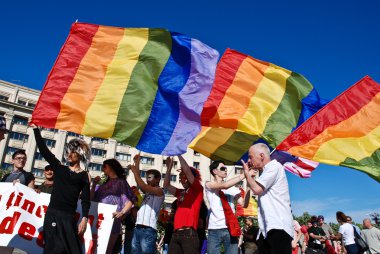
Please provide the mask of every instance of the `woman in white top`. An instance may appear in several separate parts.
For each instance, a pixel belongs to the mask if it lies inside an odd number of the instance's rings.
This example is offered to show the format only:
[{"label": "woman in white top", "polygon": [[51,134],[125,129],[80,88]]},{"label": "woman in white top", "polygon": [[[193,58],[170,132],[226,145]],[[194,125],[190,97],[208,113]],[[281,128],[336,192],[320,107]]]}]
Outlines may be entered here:
[{"label": "woman in white top", "polygon": [[336,216],[337,220],[340,225],[339,230],[337,237],[337,240],[342,239],[343,244],[347,252],[347,254],[358,254],[358,248],[355,242],[354,230],[355,230],[353,226],[347,222],[347,217],[343,212],[339,211],[336,214]]}]

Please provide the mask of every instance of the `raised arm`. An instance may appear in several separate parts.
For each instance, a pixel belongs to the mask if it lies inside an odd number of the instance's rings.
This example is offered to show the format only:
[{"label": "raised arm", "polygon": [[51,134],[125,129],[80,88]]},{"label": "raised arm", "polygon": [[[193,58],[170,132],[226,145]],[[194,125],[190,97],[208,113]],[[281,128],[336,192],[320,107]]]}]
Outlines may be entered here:
[{"label": "raised arm", "polygon": [[164,189],[168,190],[172,195],[175,195],[177,188],[171,185],[170,182],[171,172],[173,164],[173,160],[169,157],[167,157],[166,161],[165,161],[167,169],[166,174],[165,176],[163,185]]},{"label": "raised arm", "polygon": [[60,162],[54,155],[47,147],[41,135],[40,131],[36,125],[32,124],[31,123],[31,127],[33,127],[34,134],[37,146],[41,154],[50,165],[55,169],[57,169],[60,164]]},{"label": "raised arm", "polygon": [[145,193],[151,193],[154,195],[159,196],[163,196],[164,194],[163,190],[158,186],[157,187],[151,186],[143,181],[140,176],[139,163],[140,165],[140,156],[139,154],[134,156],[134,165],[130,165],[132,166],[130,168],[134,175],[135,179],[136,182],[140,189]]},{"label": "raised arm", "polygon": [[233,186],[234,186],[245,178],[245,175],[243,174],[239,174],[225,182],[221,182],[211,181],[206,183],[206,187],[211,190],[216,190],[227,189]]},{"label": "raised arm", "polygon": [[182,171],[184,172],[190,184],[193,184],[195,178],[194,177],[193,173],[192,173],[190,168],[186,161],[185,160],[182,156],[183,155],[179,155],[178,158],[180,162]]},{"label": "raised arm", "polygon": [[247,182],[252,191],[255,195],[260,195],[265,191],[264,187],[257,182],[254,178],[254,177],[257,173],[257,171],[251,170],[249,168],[247,164],[247,163],[242,160],[241,161],[243,166],[245,177],[246,175]]}]

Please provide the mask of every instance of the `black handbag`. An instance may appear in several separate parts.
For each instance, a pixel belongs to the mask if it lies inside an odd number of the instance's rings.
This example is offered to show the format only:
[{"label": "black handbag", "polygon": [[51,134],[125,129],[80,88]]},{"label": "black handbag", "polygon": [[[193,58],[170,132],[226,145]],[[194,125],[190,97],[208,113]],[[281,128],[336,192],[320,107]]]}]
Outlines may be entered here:
[{"label": "black handbag", "polygon": [[354,232],[355,239],[354,239],[359,251],[359,253],[364,253],[364,252],[369,250],[369,246],[368,245],[361,236],[362,235],[358,234],[355,228],[355,226],[354,228],[353,226]]}]

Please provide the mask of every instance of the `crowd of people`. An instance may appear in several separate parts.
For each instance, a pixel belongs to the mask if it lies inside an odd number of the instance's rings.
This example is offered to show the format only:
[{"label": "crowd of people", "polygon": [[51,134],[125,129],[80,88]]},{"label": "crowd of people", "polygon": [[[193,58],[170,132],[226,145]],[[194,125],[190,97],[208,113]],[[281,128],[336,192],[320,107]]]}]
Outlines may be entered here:
[{"label": "crowd of people", "polygon": [[[222,160],[213,161],[209,168],[212,179],[202,186],[200,171],[188,165],[185,159],[179,154],[180,170],[179,177],[182,188],[177,188],[169,183],[174,160],[169,156],[165,161],[167,169],[163,182],[163,188],[160,187],[161,173],[153,169],[146,171],[146,182],[140,177],[140,155],[136,155],[128,168],[133,174],[138,187],[130,187],[126,179],[125,171],[116,159],[107,159],[103,163],[104,180],[96,176],[93,180],[85,169],[90,157],[90,148],[82,139],[73,139],[65,146],[65,164],[58,160],[48,149],[37,126],[31,124],[39,151],[48,163],[44,170],[45,180],[39,187],[35,186],[34,175],[24,170],[27,157],[25,151],[19,150],[12,155],[13,171],[1,178],[2,182],[19,182],[39,192],[51,193],[51,197],[44,221],[44,253],[82,253],[80,237],[86,230],[90,205],[92,201],[116,205],[117,209],[113,214],[114,221],[111,231],[106,253],[135,253],[154,253],[159,252],[173,254],[188,253],[231,254],[244,253],[249,254],[260,253],[271,254],[326,253],[330,254],[343,252],[348,254],[361,253],[355,240],[360,234],[369,247],[369,253],[380,253],[380,230],[372,226],[369,219],[364,219],[362,232],[349,222],[353,219],[341,212],[336,212],[336,218],[340,225],[338,232],[334,232],[330,226],[324,222],[324,216],[313,217],[306,225],[301,226],[293,218],[291,210],[288,183],[283,166],[275,160],[271,160],[269,147],[261,143],[251,146],[248,152],[248,161],[242,161],[243,172],[227,180],[227,168]],[[246,217],[242,229],[235,214],[235,204],[246,205],[240,191],[235,185],[246,180],[247,186],[258,199],[258,224],[252,217]],[[171,206],[170,212],[165,223],[165,233],[159,238],[157,230],[159,216],[167,192],[173,195],[176,199]],[[74,216],[78,199],[82,201],[82,217],[77,224]],[[7,130],[0,118],[0,139]],[[144,194],[140,199],[138,188]],[[207,199],[208,208],[204,199],[204,193]]]}]

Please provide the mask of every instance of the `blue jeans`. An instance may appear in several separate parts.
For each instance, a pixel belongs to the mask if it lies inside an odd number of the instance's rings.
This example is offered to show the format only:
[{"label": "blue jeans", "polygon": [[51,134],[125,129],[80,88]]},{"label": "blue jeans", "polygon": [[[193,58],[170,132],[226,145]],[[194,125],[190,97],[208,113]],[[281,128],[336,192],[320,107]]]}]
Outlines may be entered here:
[{"label": "blue jeans", "polygon": [[133,233],[132,246],[132,254],[151,254],[155,253],[156,249],[157,230],[156,232],[156,230],[150,227],[142,227],[136,226]]},{"label": "blue jeans", "polygon": [[347,252],[347,254],[357,254],[358,252],[358,248],[356,244],[349,244],[351,245],[346,245],[345,248]]},{"label": "blue jeans", "polygon": [[229,232],[226,228],[224,229],[209,229],[208,231],[207,248],[207,253],[210,254],[220,254],[221,252],[221,245],[224,244],[225,254],[237,254],[238,252],[238,238],[236,237],[231,237]]}]

